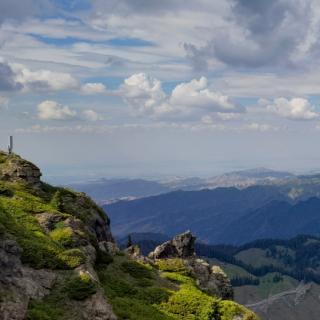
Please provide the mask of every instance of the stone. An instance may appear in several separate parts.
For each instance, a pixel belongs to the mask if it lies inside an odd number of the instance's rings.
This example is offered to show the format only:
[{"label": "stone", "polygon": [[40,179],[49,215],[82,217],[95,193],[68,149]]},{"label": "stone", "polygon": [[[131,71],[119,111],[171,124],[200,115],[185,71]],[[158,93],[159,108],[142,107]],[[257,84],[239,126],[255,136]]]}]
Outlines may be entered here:
[{"label": "stone", "polygon": [[202,290],[207,292],[220,298],[226,300],[233,300],[234,294],[233,289],[231,283],[229,279],[220,267],[216,266],[210,267],[209,263],[202,259],[197,258],[191,259],[185,261],[186,265],[190,268],[192,274],[197,280],[198,285]]},{"label": "stone", "polygon": [[202,290],[223,299],[232,300],[234,293],[230,281],[221,268],[215,266],[211,268],[208,262],[196,256],[194,248],[195,238],[190,231],[185,232],[185,233],[178,235],[171,240],[164,243],[155,248],[155,250],[148,255],[149,259],[167,259],[178,258],[182,259],[194,278],[196,279],[199,286]]},{"label": "stone", "polygon": [[164,243],[156,247],[154,251],[149,254],[149,258],[155,259],[174,258],[189,258],[195,256],[194,244],[196,239],[189,230],[186,232],[178,235],[171,240]]},{"label": "stone", "polygon": [[117,318],[114,314],[111,306],[107,301],[104,295],[101,291],[102,290],[98,290],[95,294],[91,296],[83,302],[81,304],[82,313],[83,319],[100,320],[116,320]]},{"label": "stone", "polygon": [[42,174],[39,168],[30,162],[25,160],[20,157],[16,155],[5,155],[2,151],[1,155],[6,160],[0,163],[0,180],[12,182],[23,182],[35,186],[40,186],[41,182],[40,178]]},{"label": "stone", "polygon": [[1,319],[6,320],[21,320],[25,319],[28,305],[30,299],[40,299],[47,295],[54,284],[57,277],[55,273],[49,270],[36,270],[23,265],[21,262],[20,257],[22,250],[14,240],[8,239],[0,239],[0,311]]}]

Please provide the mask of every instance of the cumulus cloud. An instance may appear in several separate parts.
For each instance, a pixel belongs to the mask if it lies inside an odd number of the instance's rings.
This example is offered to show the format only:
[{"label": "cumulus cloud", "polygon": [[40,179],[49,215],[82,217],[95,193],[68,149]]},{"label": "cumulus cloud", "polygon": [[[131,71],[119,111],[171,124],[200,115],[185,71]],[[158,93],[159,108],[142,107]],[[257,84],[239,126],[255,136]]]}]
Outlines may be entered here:
[{"label": "cumulus cloud", "polygon": [[88,95],[95,94],[99,94],[106,93],[106,88],[104,84],[100,83],[87,83],[83,85],[82,85],[81,89],[83,93]]},{"label": "cumulus cloud", "polygon": [[54,101],[53,101],[48,100],[44,101],[38,105],[38,118],[42,120],[65,120],[70,119],[75,117],[77,113],[73,110],[68,107],[69,106],[64,106]]},{"label": "cumulus cloud", "polygon": [[320,113],[316,112],[315,106],[310,103],[307,99],[301,98],[295,98],[289,99],[281,97],[273,100],[272,102],[266,100],[260,101],[260,105],[265,104],[268,111],[278,115],[285,118],[296,120],[313,120],[319,118],[319,114]]},{"label": "cumulus cloud", "polygon": [[122,98],[137,111],[140,113],[148,114],[152,114],[157,113],[159,108],[161,109],[161,105],[165,102],[166,96],[162,89],[160,81],[147,75],[143,73],[135,74],[124,80],[124,82],[121,86],[119,92]]},{"label": "cumulus cloud", "polygon": [[15,77],[16,81],[22,85],[24,90],[29,91],[41,91],[46,90],[57,91],[61,90],[74,89],[78,87],[78,82],[70,74],[66,73],[56,72],[48,70],[39,70],[33,71],[21,65],[13,64],[12,67],[15,73]]},{"label": "cumulus cloud", "polygon": [[34,71],[29,69],[21,64],[11,64],[0,58],[0,91],[57,91],[62,90],[75,89],[79,87],[77,80],[67,73],[57,72],[42,69]]},{"label": "cumulus cloud", "polygon": [[103,120],[103,118],[96,112],[94,110],[88,109],[89,110],[84,110],[83,113],[84,118],[89,121],[95,122],[96,121]]},{"label": "cumulus cloud", "polygon": [[212,112],[226,112],[239,111],[239,106],[232,102],[228,96],[215,92],[208,88],[208,80],[204,77],[202,77],[198,80],[194,79],[189,82],[180,84],[175,87],[171,94],[170,100],[170,104],[174,106],[178,106],[181,108],[191,108],[206,109]]},{"label": "cumulus cloud", "polygon": [[207,79],[203,77],[198,80],[194,79],[189,82],[179,84],[173,90],[170,95],[166,95],[162,89],[160,81],[143,73],[133,75],[125,80],[119,91],[122,98],[140,114],[148,115],[157,118],[166,117],[180,119],[198,120],[207,114],[218,113],[238,113],[244,111],[243,107],[235,103],[227,96],[213,90],[209,88]]}]

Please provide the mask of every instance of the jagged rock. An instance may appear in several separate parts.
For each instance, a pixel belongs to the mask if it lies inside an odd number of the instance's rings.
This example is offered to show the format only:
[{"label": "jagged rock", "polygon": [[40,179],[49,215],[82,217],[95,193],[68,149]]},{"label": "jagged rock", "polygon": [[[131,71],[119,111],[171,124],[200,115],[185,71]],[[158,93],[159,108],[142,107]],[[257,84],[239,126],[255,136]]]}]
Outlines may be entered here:
[{"label": "jagged rock", "polygon": [[176,258],[188,258],[195,256],[194,245],[196,239],[189,230],[185,233],[178,235],[171,240],[164,243],[155,248],[155,250],[149,254],[149,258],[155,259]]},{"label": "jagged rock", "polygon": [[185,233],[178,235],[171,240],[164,243],[155,248],[155,250],[148,255],[149,259],[165,259],[178,258],[183,259],[185,265],[190,270],[192,274],[197,280],[199,287],[210,294],[214,295],[223,299],[233,300],[233,290],[230,281],[223,271],[218,267],[215,266],[211,268],[209,264],[205,260],[197,258],[195,253],[194,246],[195,238],[190,231],[185,232]]},{"label": "jagged rock", "polygon": [[205,260],[196,258],[197,259],[191,259],[184,261],[190,269],[193,275],[197,280],[199,286],[202,290],[206,291],[210,294],[214,295],[226,300],[232,300],[234,295],[233,289],[229,279],[220,267],[214,265],[211,269],[209,264]]},{"label": "jagged rock", "polygon": [[6,160],[0,163],[0,180],[14,182],[24,182],[31,185],[36,186],[40,186],[41,182],[40,178],[42,174],[39,168],[30,162],[27,161],[16,155],[8,155],[2,152],[0,155],[2,159]]}]

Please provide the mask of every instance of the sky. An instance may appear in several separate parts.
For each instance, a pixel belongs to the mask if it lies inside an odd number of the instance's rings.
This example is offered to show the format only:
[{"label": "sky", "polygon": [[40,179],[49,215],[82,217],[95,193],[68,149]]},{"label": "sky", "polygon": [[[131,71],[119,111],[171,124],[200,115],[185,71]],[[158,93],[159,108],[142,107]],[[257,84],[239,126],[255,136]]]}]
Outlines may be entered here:
[{"label": "sky", "polygon": [[258,167],[304,172],[320,169],[320,41],[320,2],[316,0],[166,0],[159,1],[139,0],[0,0],[0,148],[5,150],[9,134],[14,136],[15,152],[41,166],[45,179],[59,181],[78,178],[117,177],[211,176],[226,171]]}]

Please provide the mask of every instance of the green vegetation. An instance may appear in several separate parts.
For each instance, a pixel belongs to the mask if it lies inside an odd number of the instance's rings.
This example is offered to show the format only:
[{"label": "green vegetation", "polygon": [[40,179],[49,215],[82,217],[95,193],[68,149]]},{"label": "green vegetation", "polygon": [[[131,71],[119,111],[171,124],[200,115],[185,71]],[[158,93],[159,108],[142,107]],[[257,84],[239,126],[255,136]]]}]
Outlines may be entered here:
[{"label": "green vegetation", "polygon": [[58,242],[63,246],[65,247],[72,246],[74,243],[73,237],[74,233],[72,228],[70,227],[67,227],[63,228],[57,228],[50,232],[50,236],[54,241]]},{"label": "green vegetation", "polygon": [[66,282],[65,290],[69,298],[76,300],[84,300],[93,294],[96,293],[97,287],[96,289],[96,285],[93,281],[88,275],[84,274],[81,275],[72,277],[72,278]]},{"label": "green vegetation", "polygon": [[167,302],[163,302],[159,307],[164,313],[178,320],[186,319],[193,320],[229,320],[239,315],[243,316],[247,320],[256,320],[257,318],[254,314],[243,307],[232,301],[225,301],[218,299],[203,292],[198,288],[194,279],[179,273],[164,273],[163,275],[165,278],[180,284],[180,290],[173,292]]},{"label": "green vegetation", "polygon": [[47,212],[63,216],[66,213],[57,211],[51,206],[50,199],[48,202],[47,197],[31,194],[24,184],[20,183],[7,183],[1,183],[2,190],[7,189],[6,193],[10,192],[11,196],[0,194],[0,230],[5,230],[6,234],[14,238],[23,249],[22,256],[22,261],[35,268],[68,269],[72,269],[84,262],[85,258],[82,252],[78,249],[69,249],[64,247],[71,245],[72,241],[72,230],[69,228],[56,229],[51,232],[49,236],[40,225],[36,216],[36,214]]},{"label": "green vegetation", "polygon": [[161,260],[158,260],[156,264],[159,269],[160,270],[166,272],[173,272],[175,273],[188,275],[190,274],[190,270],[186,268],[186,267],[182,259],[165,259]]},{"label": "green vegetation", "polygon": [[196,280],[191,277],[188,270],[181,259],[174,259],[160,260],[153,266],[130,260],[125,256],[117,256],[112,263],[105,268],[98,269],[99,277],[105,292],[112,304],[115,312],[120,320],[128,319],[137,320],[147,320],[151,319],[162,320],[230,320],[237,315],[243,315],[245,320],[257,320],[255,315],[241,306],[231,301],[227,303],[205,293],[198,288]]}]

